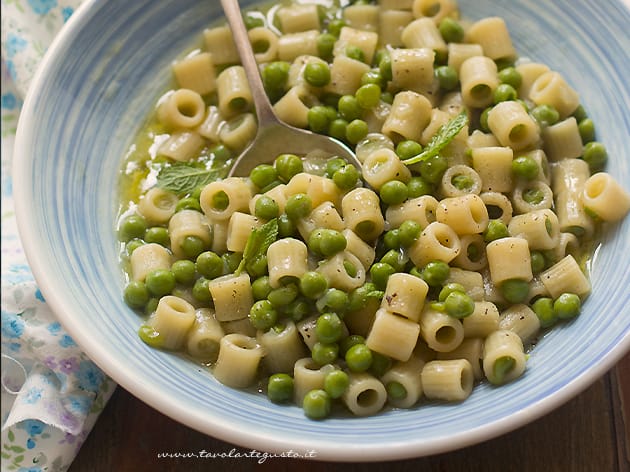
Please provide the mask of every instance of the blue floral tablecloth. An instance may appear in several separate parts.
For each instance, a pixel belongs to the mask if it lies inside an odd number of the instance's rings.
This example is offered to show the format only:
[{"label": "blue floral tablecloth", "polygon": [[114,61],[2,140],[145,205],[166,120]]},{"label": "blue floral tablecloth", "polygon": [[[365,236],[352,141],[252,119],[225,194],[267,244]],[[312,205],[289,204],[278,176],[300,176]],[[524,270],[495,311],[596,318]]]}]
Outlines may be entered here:
[{"label": "blue floral tablecloth", "polygon": [[11,169],[15,134],[21,106],[32,78],[47,48],[57,33],[79,5],[82,0],[2,0],[1,31],[2,73],[1,108],[1,232],[2,238],[1,281],[1,324],[2,366],[1,372],[2,398],[1,409],[2,419],[0,452],[2,471],[66,471],[69,467],[116,386],[80,349],[56,319],[39,290],[30,270],[19,239],[13,207]]}]

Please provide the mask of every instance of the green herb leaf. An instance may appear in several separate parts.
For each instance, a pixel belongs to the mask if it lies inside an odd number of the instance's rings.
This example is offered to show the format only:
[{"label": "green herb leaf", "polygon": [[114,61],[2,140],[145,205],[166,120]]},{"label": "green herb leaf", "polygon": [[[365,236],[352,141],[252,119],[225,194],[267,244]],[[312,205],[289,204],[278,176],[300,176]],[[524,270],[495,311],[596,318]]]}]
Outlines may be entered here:
[{"label": "green herb leaf", "polygon": [[166,166],[161,168],[157,176],[157,186],[165,190],[181,195],[192,192],[197,188],[208,184],[214,181],[219,177],[219,173],[215,170],[210,170],[185,164],[174,164],[176,165]]},{"label": "green herb leaf", "polygon": [[239,275],[245,268],[254,263],[261,258],[266,256],[267,250],[272,243],[277,239],[278,231],[278,223],[275,217],[260,227],[253,230],[249,236],[243,253],[243,257],[234,274]]},{"label": "green herb leaf", "polygon": [[431,139],[427,145],[421,153],[417,155],[402,161],[405,165],[409,165],[424,161],[435,156],[439,155],[443,148],[449,144],[454,138],[468,123],[468,117],[466,112],[462,111],[461,113],[439,128],[437,132]]}]

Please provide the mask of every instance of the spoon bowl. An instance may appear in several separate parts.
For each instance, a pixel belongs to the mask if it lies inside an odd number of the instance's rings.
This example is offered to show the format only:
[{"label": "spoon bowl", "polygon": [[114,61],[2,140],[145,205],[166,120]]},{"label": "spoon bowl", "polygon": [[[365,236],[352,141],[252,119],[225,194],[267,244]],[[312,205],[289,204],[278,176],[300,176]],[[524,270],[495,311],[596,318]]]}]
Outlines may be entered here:
[{"label": "spoon bowl", "polygon": [[340,157],[361,170],[361,164],[352,150],[343,143],[331,137],[314,133],[308,130],[297,128],[282,122],[276,115],[265,91],[259,71],[237,0],[220,0],[233,36],[251,91],[258,123],[258,129],[255,138],[236,159],[227,176],[236,176],[245,177],[258,165],[272,162],[278,154],[291,153],[301,156],[311,153],[316,152],[321,156]]}]

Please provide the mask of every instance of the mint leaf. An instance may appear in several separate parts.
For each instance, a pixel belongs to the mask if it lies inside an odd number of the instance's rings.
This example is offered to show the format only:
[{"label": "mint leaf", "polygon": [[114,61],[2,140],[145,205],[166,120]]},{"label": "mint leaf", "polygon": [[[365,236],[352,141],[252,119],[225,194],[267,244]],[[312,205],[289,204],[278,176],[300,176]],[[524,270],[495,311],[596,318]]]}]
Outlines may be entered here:
[{"label": "mint leaf", "polygon": [[243,253],[243,257],[234,274],[238,275],[244,270],[252,264],[254,264],[262,258],[266,256],[267,250],[272,243],[277,239],[278,231],[278,223],[275,217],[260,227],[253,230],[249,236]]},{"label": "mint leaf", "polygon": [[220,173],[215,170],[211,170],[186,164],[176,164],[174,165],[162,167],[159,171],[157,177],[157,186],[165,190],[170,191],[178,195],[182,195],[193,191],[197,188],[208,184],[218,179]]},{"label": "mint leaf", "polygon": [[428,159],[438,155],[444,147],[448,145],[454,138],[468,123],[468,117],[466,111],[462,111],[461,113],[439,128],[435,135],[431,139],[423,151],[417,155],[402,161],[405,165],[411,165]]}]

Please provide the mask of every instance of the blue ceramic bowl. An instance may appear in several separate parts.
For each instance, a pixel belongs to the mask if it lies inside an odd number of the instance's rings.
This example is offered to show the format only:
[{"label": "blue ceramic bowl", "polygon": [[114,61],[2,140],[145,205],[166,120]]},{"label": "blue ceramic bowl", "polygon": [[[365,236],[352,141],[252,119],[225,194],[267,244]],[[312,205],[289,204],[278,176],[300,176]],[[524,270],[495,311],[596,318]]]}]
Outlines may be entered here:
[{"label": "blue ceramic bowl", "polygon": [[[118,209],[117,177],[124,154],[170,78],[169,66],[220,13],[219,2],[192,0],[86,0],[49,50],[27,97],[18,131],[14,173],[17,216],[25,249],[43,294],[71,335],[97,364],[126,389],[165,414],[197,430],[245,447],[276,452],[315,450],[317,459],[367,461],[421,456],[459,448],[497,436],[542,416],[582,391],[615,364],[630,347],[630,218],[607,232],[591,266],[593,292],[578,319],[562,325],[541,340],[532,352],[525,376],[499,389],[483,384],[462,404],[425,404],[411,410],[390,411],[370,418],[334,418],[323,421],[308,421],[300,408],[274,405],[262,395],[227,388],[193,364],[174,355],[151,349],[137,339],[138,317],[122,302],[123,275],[120,270],[114,227]],[[578,91],[610,154],[609,172],[630,189],[630,158],[627,141],[630,134],[629,36],[630,12],[620,1],[593,2],[589,0],[459,0],[464,15],[472,19],[496,15],[506,18],[519,54],[546,63],[563,74]]]}]

